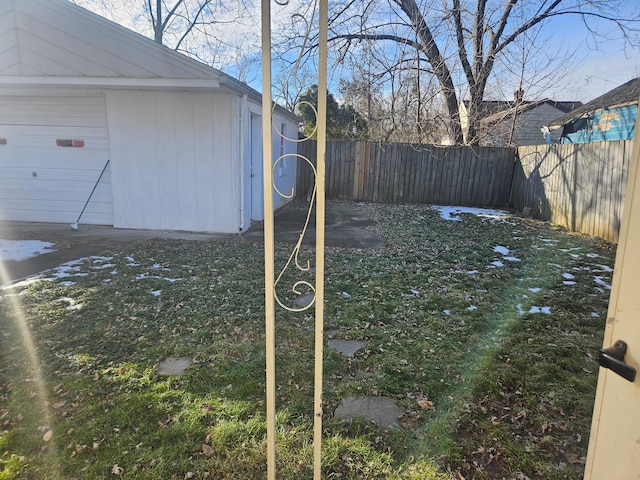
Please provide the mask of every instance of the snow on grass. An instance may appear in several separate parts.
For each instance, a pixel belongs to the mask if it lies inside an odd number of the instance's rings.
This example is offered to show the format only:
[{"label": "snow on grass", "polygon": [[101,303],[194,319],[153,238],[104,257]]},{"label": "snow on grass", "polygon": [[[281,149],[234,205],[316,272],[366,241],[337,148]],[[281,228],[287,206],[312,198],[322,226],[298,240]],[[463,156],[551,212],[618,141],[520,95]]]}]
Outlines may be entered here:
[{"label": "snow on grass", "polygon": [[82,308],[82,304],[78,304],[74,298],[68,297],[65,296],[58,299],[60,302],[65,303],[67,304],[66,309],[69,310],[79,310]]},{"label": "snow on grass", "polygon": [[439,211],[442,218],[449,221],[462,221],[461,214],[470,214],[489,219],[493,221],[505,221],[512,216],[508,212],[500,210],[455,206],[430,206],[434,210]]}]

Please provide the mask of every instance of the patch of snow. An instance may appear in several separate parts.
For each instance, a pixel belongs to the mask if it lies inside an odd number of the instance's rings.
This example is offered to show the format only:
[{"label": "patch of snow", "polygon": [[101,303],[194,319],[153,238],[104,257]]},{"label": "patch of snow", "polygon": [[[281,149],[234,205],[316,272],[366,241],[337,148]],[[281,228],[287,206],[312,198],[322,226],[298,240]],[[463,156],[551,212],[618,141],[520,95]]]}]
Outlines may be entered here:
[{"label": "patch of snow", "polygon": [[21,261],[44,254],[56,251],[53,247],[55,246],[53,243],[36,240],[10,240],[0,239],[0,261]]},{"label": "patch of snow", "polygon": [[529,290],[529,291],[533,293],[537,293],[541,291],[541,288],[537,287],[532,287],[527,289]]},{"label": "patch of snow", "polygon": [[471,275],[479,273],[479,271],[477,270],[470,270],[466,272],[466,274]]},{"label": "patch of snow", "polygon": [[510,218],[510,214],[506,211],[490,209],[466,207],[454,206],[431,206],[432,209],[439,211],[442,218],[451,221],[463,221],[459,214],[464,214],[466,213],[493,220],[506,221],[507,218]]},{"label": "patch of snow", "polygon": [[448,310],[443,310],[443,313],[446,315],[451,315],[451,314],[450,310],[446,309]]},{"label": "patch of snow", "polygon": [[99,256],[94,256],[90,259],[95,263],[101,263],[113,260],[113,257]]},{"label": "patch of snow", "polygon": [[155,290],[150,292],[151,294],[157,297],[160,296],[162,290]]},{"label": "patch of snow", "polygon": [[599,318],[601,316],[596,312],[591,312],[591,317],[595,318]]},{"label": "patch of snow", "polygon": [[519,262],[522,260],[516,257],[510,256],[506,256],[502,258],[505,259],[503,260],[514,262]]},{"label": "patch of snow", "polygon": [[569,273],[564,273],[563,272],[562,277],[566,279],[571,280],[575,278],[575,276]]},{"label": "patch of snow", "polygon": [[551,307],[546,306],[544,307],[532,306],[529,311],[529,313],[535,314],[537,313],[541,313],[549,315],[551,314]]},{"label": "patch of snow", "polygon": [[609,290],[611,289],[611,285],[606,282],[603,276],[595,276],[594,279],[595,283],[602,286],[606,289]]},{"label": "patch of snow", "polygon": [[614,270],[610,267],[605,265],[596,265],[602,269],[597,271],[599,271],[608,273],[612,273],[613,271]]},{"label": "patch of snow", "polygon": [[172,283],[174,282],[183,280],[183,278],[172,278],[156,276],[151,276],[146,273],[144,273],[136,275],[135,279],[137,280],[148,279],[161,279],[168,282]]},{"label": "patch of snow", "polygon": [[503,255],[508,255],[510,252],[510,250],[506,247],[498,245],[499,246],[495,246],[493,249],[494,252],[499,253]]},{"label": "patch of snow", "polygon": [[477,306],[473,305],[469,306],[466,310],[471,311],[477,310],[478,308]]},{"label": "patch of snow", "polygon": [[563,281],[563,284],[566,285],[575,285],[578,283],[574,281]]},{"label": "patch of snow", "polygon": [[59,301],[64,302],[68,304],[65,308],[68,310],[78,310],[82,308],[82,304],[77,304],[77,303],[74,298],[66,297],[63,297],[59,298]]},{"label": "patch of snow", "polygon": [[92,266],[91,268],[95,270],[99,270],[111,268],[117,266],[114,264],[106,263],[108,264],[105,264],[97,266]]},{"label": "patch of snow", "polygon": [[524,315],[525,311],[523,310],[523,306],[522,304],[518,304],[516,307],[520,316]]},{"label": "patch of snow", "polygon": [[595,253],[588,253],[585,255],[589,258],[595,258],[600,257],[600,255]]},{"label": "patch of snow", "polygon": [[491,265],[495,267],[503,267],[504,265],[504,263],[500,261],[495,261],[491,262]]}]

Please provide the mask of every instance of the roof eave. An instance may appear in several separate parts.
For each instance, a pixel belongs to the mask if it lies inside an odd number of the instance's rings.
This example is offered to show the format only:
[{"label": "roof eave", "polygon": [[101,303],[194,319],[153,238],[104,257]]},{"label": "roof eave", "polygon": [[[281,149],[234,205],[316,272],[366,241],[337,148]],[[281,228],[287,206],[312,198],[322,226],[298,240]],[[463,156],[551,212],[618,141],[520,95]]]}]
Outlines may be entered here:
[{"label": "roof eave", "polygon": [[107,88],[164,89],[215,90],[220,88],[221,84],[219,78],[199,79],[171,78],[137,78],[115,77],[85,77],[27,76],[0,76],[0,85],[5,86],[29,86],[90,87]]}]

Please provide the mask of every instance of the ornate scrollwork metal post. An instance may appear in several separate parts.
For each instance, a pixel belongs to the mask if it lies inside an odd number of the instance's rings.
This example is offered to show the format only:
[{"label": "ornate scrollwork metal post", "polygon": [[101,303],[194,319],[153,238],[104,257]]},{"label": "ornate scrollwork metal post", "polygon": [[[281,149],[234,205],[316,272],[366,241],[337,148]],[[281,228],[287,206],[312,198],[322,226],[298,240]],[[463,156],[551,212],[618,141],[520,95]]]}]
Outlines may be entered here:
[{"label": "ornate scrollwork metal post", "polygon": [[[324,262],[325,232],[325,159],[326,131],[328,0],[319,0],[318,89],[318,108],[316,112],[317,138],[317,163],[315,168],[310,160],[297,154],[287,154],[272,162],[272,115],[273,109],[271,75],[271,10],[270,0],[262,0],[262,111],[264,195],[265,302],[266,356],[267,468],[268,480],[275,480],[276,476],[275,339],[275,311],[276,305],[290,311],[301,311],[315,307],[314,377],[313,436],[314,480],[321,480],[323,399],[322,394],[323,375],[324,321]],[[286,194],[277,189],[274,180],[274,167],[287,156],[291,156],[305,160],[313,168],[315,181],[308,212],[302,233],[288,260],[277,276],[275,266],[273,200],[274,193],[290,199],[295,193]],[[316,214],[315,282],[299,281],[292,286],[292,292],[299,293],[300,286],[304,286],[313,292],[313,300],[301,308],[292,308],[284,304],[278,297],[276,288],[286,270],[292,265],[302,271],[310,271],[310,264],[301,265],[298,257],[314,205]],[[300,141],[289,137],[289,141]],[[275,0],[281,6],[281,1]]]}]

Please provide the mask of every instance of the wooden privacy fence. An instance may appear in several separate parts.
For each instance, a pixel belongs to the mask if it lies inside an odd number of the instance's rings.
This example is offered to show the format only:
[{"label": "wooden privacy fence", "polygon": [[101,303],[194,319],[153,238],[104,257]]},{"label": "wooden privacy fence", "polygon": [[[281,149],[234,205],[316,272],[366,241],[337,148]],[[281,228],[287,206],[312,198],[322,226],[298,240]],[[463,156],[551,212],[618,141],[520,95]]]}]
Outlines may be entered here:
[{"label": "wooden privacy fence", "polygon": [[546,145],[519,147],[512,188],[511,206],[517,210],[531,209],[533,215],[537,218],[550,221],[575,231],[599,237],[612,242],[617,242],[623,210],[624,198],[633,141],[592,142],[591,143]]},{"label": "wooden privacy fence", "polygon": [[[425,203],[429,204],[498,207],[510,206],[518,211],[525,211],[535,218],[556,223],[574,231],[617,242],[623,210],[624,198],[633,141],[621,141],[528,146],[519,148],[418,146],[341,141],[327,143],[325,187],[327,199],[347,199],[372,202]],[[297,195],[308,195],[313,184],[312,170],[306,162],[300,159],[298,165]],[[315,142],[307,141],[300,144],[298,152],[315,164]]]},{"label": "wooden privacy fence", "polygon": [[[347,199],[372,202],[423,203],[445,205],[485,206],[489,207],[504,206],[508,205],[514,167],[515,149],[495,147],[449,147],[427,145],[387,144],[345,141],[327,142],[326,155],[325,195],[329,199]],[[298,159],[297,195],[308,195],[313,187],[313,170],[306,161]],[[299,144],[298,153],[316,165],[316,141],[306,141]]]}]

